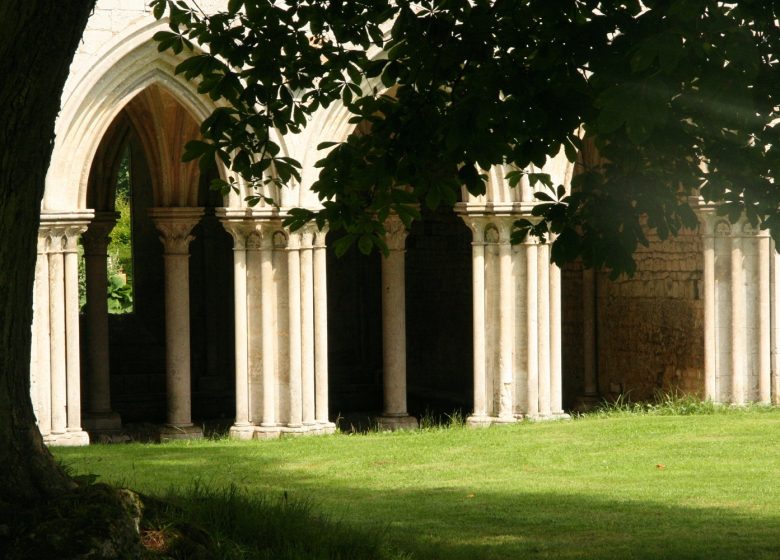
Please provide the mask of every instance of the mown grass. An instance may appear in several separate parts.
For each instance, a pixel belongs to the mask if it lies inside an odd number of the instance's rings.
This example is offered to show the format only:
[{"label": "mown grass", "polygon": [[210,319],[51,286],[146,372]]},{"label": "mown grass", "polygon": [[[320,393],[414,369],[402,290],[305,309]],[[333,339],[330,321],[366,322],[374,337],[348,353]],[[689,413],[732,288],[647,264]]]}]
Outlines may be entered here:
[{"label": "mown grass", "polygon": [[[95,473],[103,480],[155,495],[188,495],[195,480],[204,488],[220,489],[235,485],[242,495],[272,501],[284,496],[312,504],[312,510],[339,522],[342,529],[354,528],[363,540],[377,539],[377,551],[388,543],[418,559],[590,558],[594,559],[655,558],[779,558],[780,546],[780,410],[754,407],[744,410],[715,407],[686,415],[651,409],[633,412],[615,407],[568,422],[532,423],[475,430],[457,427],[406,433],[378,433],[252,442],[223,440],[155,445],[130,444],[55,450],[55,455],[78,473]],[[263,513],[250,510],[241,523],[262,523]],[[360,557],[378,557],[379,553],[369,552]]]}]

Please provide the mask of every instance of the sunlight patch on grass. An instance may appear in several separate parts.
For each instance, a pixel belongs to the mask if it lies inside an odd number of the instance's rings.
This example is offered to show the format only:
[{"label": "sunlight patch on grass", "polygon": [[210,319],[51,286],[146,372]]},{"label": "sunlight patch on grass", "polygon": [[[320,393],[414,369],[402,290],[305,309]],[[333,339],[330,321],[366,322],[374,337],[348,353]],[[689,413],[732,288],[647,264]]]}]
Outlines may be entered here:
[{"label": "sunlight patch on grass", "polygon": [[77,472],[98,474],[103,481],[123,483],[143,492],[158,494],[198,479],[219,487],[234,483],[245,492],[280,496],[285,490],[292,499],[311,500],[312,508],[348,525],[369,530],[387,528],[390,541],[419,558],[590,558],[599,559],[677,557],[702,558],[780,558],[780,490],[775,473],[780,472],[780,409],[750,409],[685,416],[661,414],[602,414],[578,418],[571,422],[524,424],[483,429],[431,429],[414,433],[380,433],[260,442],[208,441],[154,445],[118,445],[54,450],[57,456]]}]

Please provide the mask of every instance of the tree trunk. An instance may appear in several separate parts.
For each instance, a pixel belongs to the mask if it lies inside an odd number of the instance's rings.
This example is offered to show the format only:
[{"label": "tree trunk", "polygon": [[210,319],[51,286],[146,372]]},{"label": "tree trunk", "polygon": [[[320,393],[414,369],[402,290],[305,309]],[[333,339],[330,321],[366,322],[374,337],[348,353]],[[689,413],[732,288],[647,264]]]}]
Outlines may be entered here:
[{"label": "tree trunk", "polygon": [[35,422],[30,396],[30,357],[33,283],[36,253],[36,242],[45,177],[52,151],[55,119],[59,110],[61,95],[71,62],[95,0],[69,0],[65,2],[46,0],[6,0],[0,3],[0,466],[0,502],[10,505],[40,501],[61,493],[73,485],[55,462],[43,443]]}]

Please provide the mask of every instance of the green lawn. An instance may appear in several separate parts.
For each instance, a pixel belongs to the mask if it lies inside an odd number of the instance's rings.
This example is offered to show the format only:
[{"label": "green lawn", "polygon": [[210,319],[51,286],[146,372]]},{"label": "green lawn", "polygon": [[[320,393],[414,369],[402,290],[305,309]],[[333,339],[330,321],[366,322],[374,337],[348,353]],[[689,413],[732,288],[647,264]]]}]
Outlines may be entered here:
[{"label": "green lawn", "polygon": [[387,528],[390,542],[419,559],[587,558],[592,559],[665,558],[780,558],[780,409],[687,416],[626,415],[586,417],[567,422],[531,423],[478,430],[458,428],[407,433],[326,436],[262,442],[211,441],[157,445],[95,445],[85,448],[55,449],[55,455],[78,474],[95,473],[99,480],[128,486],[141,492],[163,494],[172,487],[187,488],[194,479],[217,488],[234,483],[248,492],[288,496],[313,501],[314,509],[350,526],[366,529]]}]

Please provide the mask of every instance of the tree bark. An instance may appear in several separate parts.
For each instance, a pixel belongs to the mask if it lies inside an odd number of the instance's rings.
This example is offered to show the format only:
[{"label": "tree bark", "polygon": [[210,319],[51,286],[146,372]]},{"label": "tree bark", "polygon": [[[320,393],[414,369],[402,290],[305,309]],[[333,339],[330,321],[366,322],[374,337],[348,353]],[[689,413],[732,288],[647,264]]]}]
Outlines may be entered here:
[{"label": "tree bark", "polygon": [[36,253],[35,247],[45,178],[53,147],[54,125],[69,67],[95,0],[69,0],[65,3],[46,0],[7,0],[0,3],[0,152],[0,466],[0,502],[10,505],[40,501],[61,493],[72,487],[71,481],[57,465],[44,445],[35,421],[30,396],[30,359],[33,283]]}]

